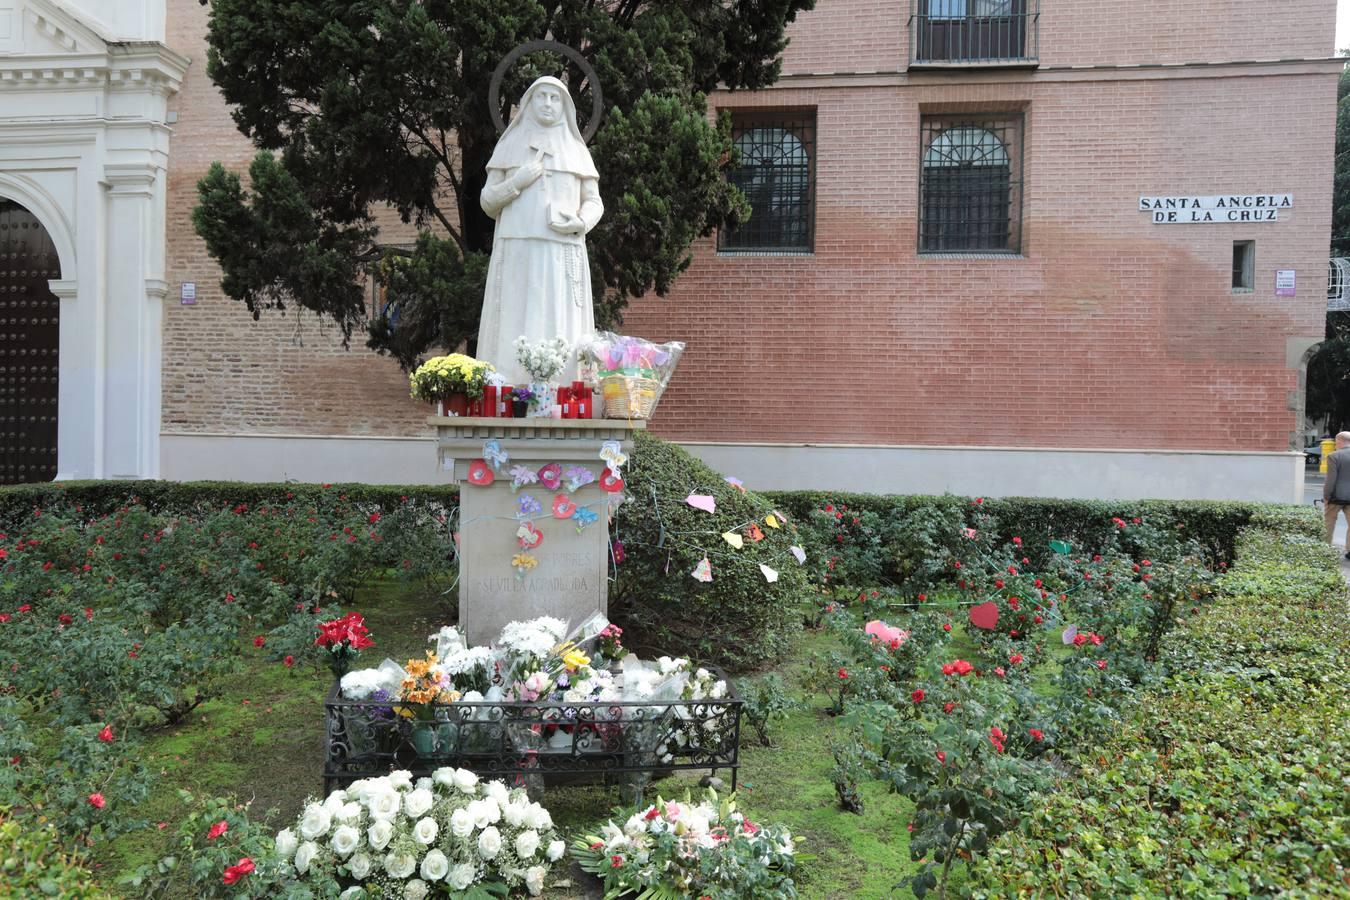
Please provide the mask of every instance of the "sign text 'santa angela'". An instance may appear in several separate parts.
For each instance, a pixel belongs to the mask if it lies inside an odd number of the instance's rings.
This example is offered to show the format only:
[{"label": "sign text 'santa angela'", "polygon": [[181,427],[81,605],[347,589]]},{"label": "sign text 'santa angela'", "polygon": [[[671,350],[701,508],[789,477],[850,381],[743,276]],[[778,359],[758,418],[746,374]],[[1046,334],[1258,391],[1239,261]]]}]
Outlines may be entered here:
[{"label": "sign text 'santa angela'", "polygon": [[1153,223],[1160,224],[1273,222],[1279,220],[1279,211],[1293,208],[1293,194],[1257,194],[1251,195],[1177,196],[1140,196],[1138,210],[1150,213]]}]

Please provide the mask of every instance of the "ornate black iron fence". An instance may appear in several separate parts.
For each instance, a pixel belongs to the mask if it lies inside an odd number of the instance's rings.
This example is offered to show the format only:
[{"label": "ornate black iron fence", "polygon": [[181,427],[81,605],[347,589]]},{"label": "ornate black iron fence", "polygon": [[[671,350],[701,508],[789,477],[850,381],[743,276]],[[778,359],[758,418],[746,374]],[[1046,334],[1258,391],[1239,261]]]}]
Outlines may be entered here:
[{"label": "ornate black iron fence", "polygon": [[343,699],[335,682],[325,702],[324,795],[360,779],[403,768],[420,777],[444,766],[463,767],[481,776],[515,782],[597,780],[608,784],[661,771],[687,769],[730,770],[733,791],[737,783],[742,701],[728,682],[728,694],[719,699],[604,702],[466,702],[428,705],[415,716],[401,715],[397,702]]}]

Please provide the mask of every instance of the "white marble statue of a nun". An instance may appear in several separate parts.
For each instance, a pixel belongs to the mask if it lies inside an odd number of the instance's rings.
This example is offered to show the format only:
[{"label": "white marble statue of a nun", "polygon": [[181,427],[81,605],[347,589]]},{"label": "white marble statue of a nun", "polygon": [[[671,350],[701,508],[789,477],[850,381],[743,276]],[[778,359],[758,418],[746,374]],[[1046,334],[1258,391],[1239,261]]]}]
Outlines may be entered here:
[{"label": "white marble statue of a nun", "polygon": [[487,165],[487,182],[480,196],[481,206],[496,222],[479,332],[477,357],[493,363],[509,384],[523,386],[530,380],[517,361],[514,344],[521,334],[532,341],[563,337],[573,349],[573,361],[557,378],[564,383],[576,377],[575,344],[595,331],[589,267],[584,238],[602,217],[603,209],[598,187],[598,175],[577,124],[574,104],[564,83],[553,77],[540,77],[525,91],[514,117],[499,140]]}]

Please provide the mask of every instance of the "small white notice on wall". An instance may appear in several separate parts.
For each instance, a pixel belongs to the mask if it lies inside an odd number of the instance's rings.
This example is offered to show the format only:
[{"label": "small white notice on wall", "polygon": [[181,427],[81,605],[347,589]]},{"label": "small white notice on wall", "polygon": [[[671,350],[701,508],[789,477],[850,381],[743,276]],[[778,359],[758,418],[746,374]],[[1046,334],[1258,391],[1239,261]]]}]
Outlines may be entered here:
[{"label": "small white notice on wall", "polygon": [[185,282],[180,284],[180,301],[182,305],[194,305],[196,302],[196,287],[194,282]]},{"label": "small white notice on wall", "polygon": [[1275,282],[1275,292],[1276,296],[1285,297],[1292,297],[1296,296],[1296,270],[1290,269],[1281,269],[1276,271]]},{"label": "small white notice on wall", "polygon": [[1139,210],[1149,213],[1153,224],[1233,223],[1269,222],[1278,221],[1280,211],[1293,208],[1293,194],[1256,194],[1251,195],[1157,196],[1140,196]]}]

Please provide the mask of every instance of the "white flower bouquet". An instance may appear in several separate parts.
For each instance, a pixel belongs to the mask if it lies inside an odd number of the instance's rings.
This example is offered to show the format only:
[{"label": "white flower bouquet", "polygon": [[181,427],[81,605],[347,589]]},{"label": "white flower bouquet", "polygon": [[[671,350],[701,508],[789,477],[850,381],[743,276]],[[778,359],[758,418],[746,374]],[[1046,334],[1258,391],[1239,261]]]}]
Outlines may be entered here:
[{"label": "white flower bouquet", "polygon": [[682,802],[658,800],[654,805],[637,807],[621,825],[608,820],[596,832],[574,840],[571,851],[583,869],[603,879],[607,898],[632,893],[648,897],[789,898],[797,896],[790,873],[795,863],[795,841],[785,827],[757,825],[737,809],[733,797],[721,799],[711,789],[700,802],[691,802],[687,796]]},{"label": "white flower bouquet", "polygon": [[550,867],[566,850],[546,809],[529,801],[522,789],[510,790],[500,781],[482,782],[472,771],[443,768],[415,782],[407,770],[362,780],[306,806],[295,826],[278,832],[274,843],[287,873],[322,897],[340,895],[345,900],[377,897],[417,899],[484,888],[497,895],[522,886],[533,896],[541,893]]}]

